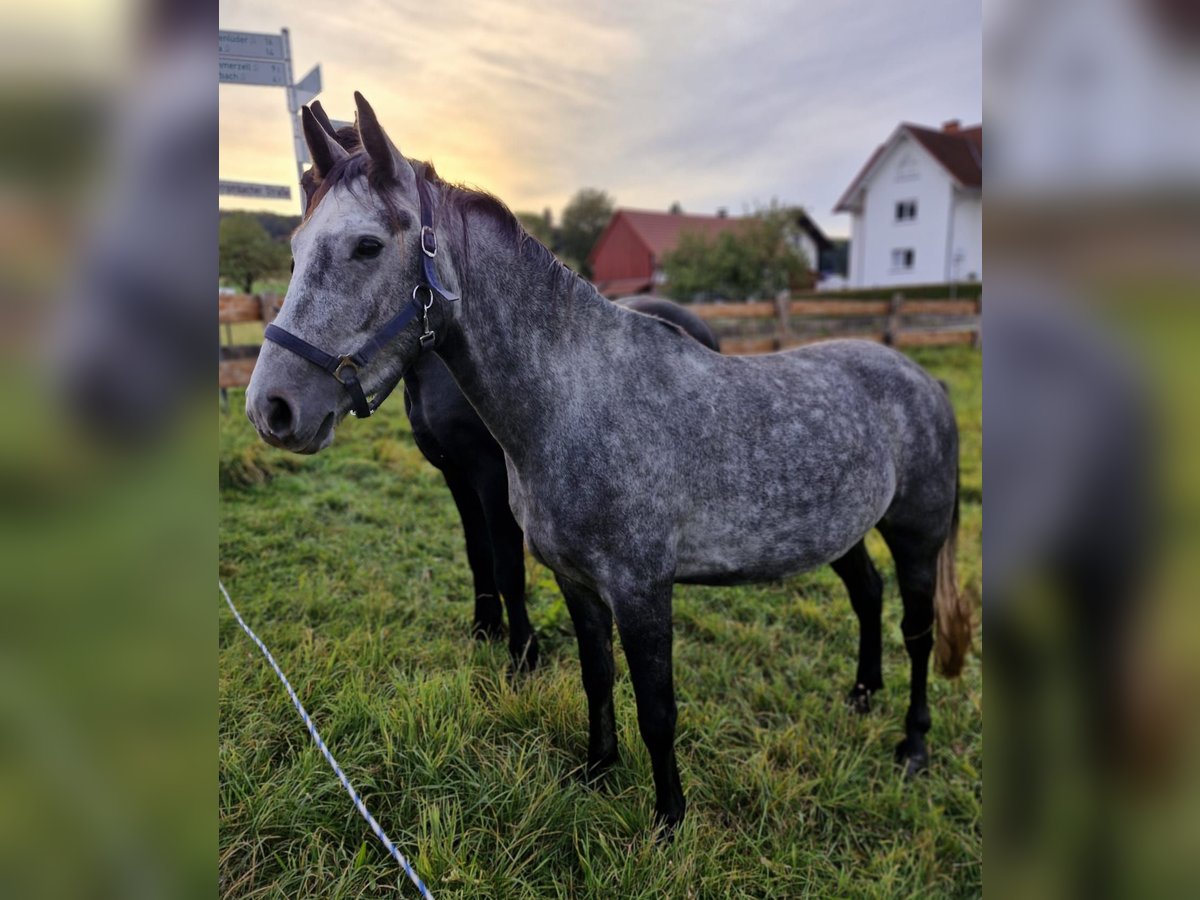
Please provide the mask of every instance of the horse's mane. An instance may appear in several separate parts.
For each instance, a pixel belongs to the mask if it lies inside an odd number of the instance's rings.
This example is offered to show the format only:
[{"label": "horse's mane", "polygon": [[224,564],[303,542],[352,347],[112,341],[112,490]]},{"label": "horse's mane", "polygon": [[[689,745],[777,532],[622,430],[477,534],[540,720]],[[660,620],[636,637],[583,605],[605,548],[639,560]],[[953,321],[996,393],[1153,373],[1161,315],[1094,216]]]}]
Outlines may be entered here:
[{"label": "horse's mane", "polygon": [[[439,176],[431,162],[413,160],[412,164],[417,177],[439,190],[444,208],[458,212],[462,219],[464,252],[469,255],[467,219],[475,214],[496,226],[503,239],[511,240],[521,259],[541,266],[552,278],[556,287],[563,277],[572,291],[577,287],[576,281],[585,283],[581,277],[562,263],[554,253],[526,231],[514,213],[499,198],[483,190],[449,182]],[[349,191],[358,178],[365,177],[371,190],[383,203],[389,229],[394,233],[412,226],[411,216],[396,204],[389,184],[372,171],[368,154],[362,147],[356,129],[343,126],[334,137],[350,154],[336,162],[319,182],[311,168],[302,175],[301,186],[307,198],[304,221],[309,218],[325,194],[338,184],[345,183]]]}]

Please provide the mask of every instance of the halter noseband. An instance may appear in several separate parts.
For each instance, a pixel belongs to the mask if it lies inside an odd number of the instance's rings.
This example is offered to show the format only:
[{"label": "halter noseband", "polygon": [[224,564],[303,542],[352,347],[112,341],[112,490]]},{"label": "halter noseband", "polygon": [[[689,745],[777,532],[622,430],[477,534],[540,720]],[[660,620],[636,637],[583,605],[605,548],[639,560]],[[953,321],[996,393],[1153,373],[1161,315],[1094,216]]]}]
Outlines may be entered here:
[{"label": "halter noseband", "polygon": [[[422,315],[424,330],[419,339],[421,351],[430,348],[436,336],[430,326],[428,313],[437,294],[449,301],[457,301],[460,296],[446,289],[436,274],[437,238],[433,227],[432,204],[428,195],[429,187],[423,178],[417,177],[420,219],[420,243],[423,280],[413,288],[411,301],[394,317],[386,323],[355,352],[340,356],[327,353],[279,326],[268,324],[264,331],[264,338],[290,350],[327,372],[341,384],[350,396],[353,414],[358,418],[366,418],[373,414],[395,388],[395,384],[378,393],[369,403],[358,376],[359,370],[365,368],[377,352],[396,337],[416,316]],[[423,290],[427,293],[423,303],[419,293]]]}]

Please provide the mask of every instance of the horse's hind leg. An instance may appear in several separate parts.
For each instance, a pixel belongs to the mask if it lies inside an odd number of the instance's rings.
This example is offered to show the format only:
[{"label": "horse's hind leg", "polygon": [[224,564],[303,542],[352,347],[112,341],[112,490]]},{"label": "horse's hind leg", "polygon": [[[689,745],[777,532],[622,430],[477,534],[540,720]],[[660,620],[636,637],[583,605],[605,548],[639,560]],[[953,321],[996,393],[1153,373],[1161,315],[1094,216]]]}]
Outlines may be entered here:
[{"label": "horse's hind leg", "polygon": [[509,504],[506,472],[502,462],[497,470],[489,470],[479,491],[492,550],[495,580],[508,615],[509,633],[509,649],[514,672],[531,672],[536,668],[538,660],[538,643],[527,614],[525,591],[524,535],[513,515]]},{"label": "horse's hind leg", "polygon": [[929,662],[934,642],[934,601],[937,581],[939,542],[933,542],[925,535],[903,529],[891,528],[881,523],[880,530],[893,555],[904,610],[901,628],[911,665],[910,702],[905,722],[905,738],[896,747],[896,759],[905,765],[906,775],[913,775],[928,767],[928,753],[924,737],[932,724],[927,698]]},{"label": "horse's hind leg", "polygon": [[859,652],[856,681],[846,700],[856,712],[865,713],[869,711],[871,694],[882,688],[881,657],[881,637],[882,581],[866,549],[864,541],[860,541],[842,557],[832,563],[832,567],[846,586],[852,606],[858,619],[860,631]]},{"label": "horse's hind leg", "polygon": [[499,638],[503,633],[503,622],[499,593],[495,579],[492,546],[481,502],[469,479],[458,471],[447,469],[442,472],[457,506],[464,530],[468,560],[473,575],[475,598],[475,606],[472,634],[479,640]]}]

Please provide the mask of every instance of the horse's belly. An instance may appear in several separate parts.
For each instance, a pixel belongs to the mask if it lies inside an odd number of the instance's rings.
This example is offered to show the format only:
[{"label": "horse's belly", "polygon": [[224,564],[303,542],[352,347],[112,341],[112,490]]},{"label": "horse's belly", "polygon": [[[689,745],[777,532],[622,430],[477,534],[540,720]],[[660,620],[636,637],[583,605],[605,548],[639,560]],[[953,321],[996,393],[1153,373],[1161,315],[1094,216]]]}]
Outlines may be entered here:
[{"label": "horse's belly", "polygon": [[678,549],[676,572],[676,580],[683,583],[712,584],[748,583],[775,580],[814,569],[841,556],[854,545],[871,526],[835,535],[776,534],[757,532],[733,544],[714,534],[714,540],[697,540],[681,544]]},{"label": "horse's belly", "polygon": [[861,473],[832,488],[800,491],[757,504],[735,503],[701,506],[692,510],[677,544],[677,581],[716,584],[773,580],[813,569],[841,557],[883,518],[895,491],[895,479],[890,466],[884,464],[869,476]]}]

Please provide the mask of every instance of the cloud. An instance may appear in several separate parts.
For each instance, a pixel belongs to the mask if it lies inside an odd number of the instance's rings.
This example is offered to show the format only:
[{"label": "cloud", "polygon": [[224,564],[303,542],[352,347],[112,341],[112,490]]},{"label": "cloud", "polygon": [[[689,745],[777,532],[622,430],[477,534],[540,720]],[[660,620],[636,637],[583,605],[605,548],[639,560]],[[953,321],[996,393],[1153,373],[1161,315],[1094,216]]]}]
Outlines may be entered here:
[{"label": "cloud", "polygon": [[[662,207],[674,200],[698,212],[721,205],[736,209],[775,197],[805,205],[825,224],[843,232],[847,226],[830,212],[837,197],[872,150],[902,119],[935,124],[947,118],[978,119],[981,114],[981,10],[952,0],[848,6],[835,0],[819,0],[801,5],[760,2],[604,4],[572,0],[549,6],[532,2],[361,3],[339,9],[305,10],[274,0],[254,4],[224,3],[221,27],[275,30],[264,22],[290,22],[295,53],[306,63],[322,62],[326,89],[321,98],[333,115],[349,116],[351,91],[363,90],[407,154],[436,160],[443,175],[487,187],[516,208],[560,208],[574,190],[585,185],[607,188],[624,205]],[[237,87],[222,92],[222,176],[240,178],[243,170],[278,172],[277,179],[294,179],[286,116],[236,93],[269,90]]]}]

